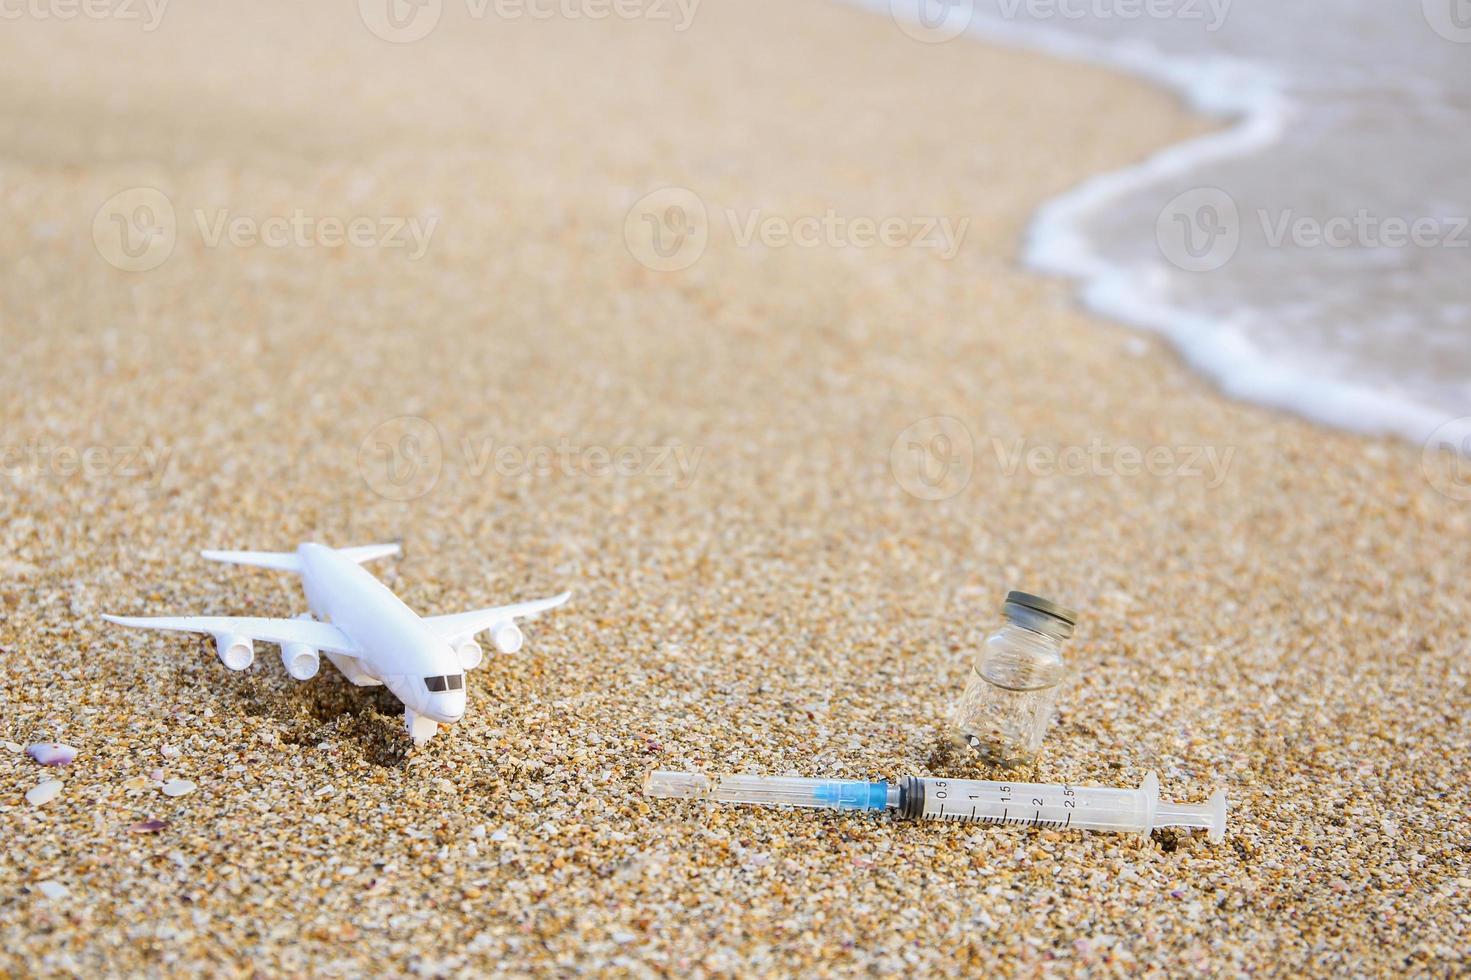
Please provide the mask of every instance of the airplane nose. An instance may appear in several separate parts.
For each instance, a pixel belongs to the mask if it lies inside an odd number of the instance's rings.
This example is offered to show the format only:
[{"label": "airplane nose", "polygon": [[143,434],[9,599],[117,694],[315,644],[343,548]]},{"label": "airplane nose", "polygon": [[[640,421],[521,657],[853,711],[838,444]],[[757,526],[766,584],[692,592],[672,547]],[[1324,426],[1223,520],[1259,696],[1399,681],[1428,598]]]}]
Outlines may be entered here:
[{"label": "airplane nose", "polygon": [[430,709],[426,715],[443,724],[452,724],[461,720],[465,712],[466,700],[463,693],[434,694],[430,700]]}]

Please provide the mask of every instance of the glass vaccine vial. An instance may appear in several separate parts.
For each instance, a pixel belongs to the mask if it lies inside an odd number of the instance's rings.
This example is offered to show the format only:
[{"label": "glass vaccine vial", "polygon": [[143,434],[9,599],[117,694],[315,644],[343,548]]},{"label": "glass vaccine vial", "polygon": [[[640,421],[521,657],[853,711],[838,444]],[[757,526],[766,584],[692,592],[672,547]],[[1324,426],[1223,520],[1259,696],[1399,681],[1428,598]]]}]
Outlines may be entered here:
[{"label": "glass vaccine vial", "polygon": [[1003,608],[1006,623],[986,639],[974,662],[968,684],[951,714],[957,740],[980,752],[987,761],[1009,767],[1027,764],[1036,759],[1054,711],[1058,687],[1065,671],[1060,647],[1074,632],[1077,613],[1044,598],[1016,590],[1008,594]]}]

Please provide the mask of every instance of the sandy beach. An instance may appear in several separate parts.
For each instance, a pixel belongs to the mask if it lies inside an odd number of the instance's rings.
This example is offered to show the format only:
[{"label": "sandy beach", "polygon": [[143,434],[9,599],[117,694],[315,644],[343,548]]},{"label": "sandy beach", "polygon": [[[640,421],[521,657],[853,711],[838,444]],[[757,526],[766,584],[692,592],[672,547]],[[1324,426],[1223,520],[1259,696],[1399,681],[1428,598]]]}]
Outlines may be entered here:
[{"label": "sandy beach", "polygon": [[[1029,215],[1049,196],[1209,127],[1162,93],[1127,77],[968,41],[922,44],[884,17],[824,2],[631,3],[624,16],[534,18],[446,0],[436,22],[384,20],[372,5],[207,2],[63,19],[32,5],[0,34],[0,687],[0,974],[742,974],[1075,972],[1453,974],[1466,971],[1471,876],[1464,812],[1471,509],[1449,464],[1401,442],[1355,437],[1220,397],[1158,341],[1080,313],[1070,284],[1029,275],[1015,261]],[[1162,831],[1148,838],[950,825],[644,800],[640,780],[652,768],[845,776],[998,775],[947,744],[944,719],[1010,587],[1055,596],[1083,613],[1068,651],[1073,674],[1034,780],[1134,786],[1153,770],[1166,797],[1198,802],[1223,785],[1233,808],[1225,842]],[[527,627],[525,647],[470,674],[467,718],[416,750],[392,696],[350,686],[332,667],[298,684],[264,644],[249,672],[231,673],[196,639],[108,627],[102,613],[294,616],[305,608],[292,576],[205,563],[200,548],[288,550],[309,539],[342,546],[402,540],[405,556],[373,567],[417,612],[435,615],[573,589],[572,602]],[[79,749],[70,767],[45,770],[17,749],[53,739]],[[23,795],[49,776],[65,787],[39,808]]]}]

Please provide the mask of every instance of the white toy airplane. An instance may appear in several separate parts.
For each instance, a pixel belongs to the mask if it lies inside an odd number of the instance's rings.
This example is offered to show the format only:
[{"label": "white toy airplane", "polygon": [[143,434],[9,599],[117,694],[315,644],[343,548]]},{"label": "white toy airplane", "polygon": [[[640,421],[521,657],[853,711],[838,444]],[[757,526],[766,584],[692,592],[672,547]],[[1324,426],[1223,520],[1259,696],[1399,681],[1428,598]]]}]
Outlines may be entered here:
[{"label": "white toy airplane", "polygon": [[514,654],[524,639],[515,619],[536,615],[567,602],[570,591],[546,599],[450,615],[421,618],[359,563],[400,553],[398,544],[336,549],[305,542],[294,552],[202,551],[204,559],[299,572],[310,613],[294,619],[247,617],[174,617],[140,618],[103,616],[107,620],[124,626],[212,634],[220,660],[231,670],[243,671],[254,662],[253,640],[280,644],[283,664],[292,678],[306,681],[317,674],[321,652],[354,684],[362,686],[385,685],[404,704],[407,730],[417,746],[434,736],[440,724],[453,724],[462,718],[466,703],[464,672],[478,667],[484,655],[474,636],[487,629],[498,651]]}]

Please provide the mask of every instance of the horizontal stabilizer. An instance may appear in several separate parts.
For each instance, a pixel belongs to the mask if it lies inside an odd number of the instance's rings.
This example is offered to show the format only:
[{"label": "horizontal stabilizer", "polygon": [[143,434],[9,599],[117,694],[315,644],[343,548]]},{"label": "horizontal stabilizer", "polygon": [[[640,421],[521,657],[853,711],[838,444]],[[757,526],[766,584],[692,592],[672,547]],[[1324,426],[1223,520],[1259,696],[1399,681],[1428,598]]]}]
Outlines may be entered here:
[{"label": "horizontal stabilizer", "polygon": [[337,549],[337,553],[359,564],[380,558],[395,556],[401,553],[400,545],[396,543],[370,545]]},{"label": "horizontal stabilizer", "polygon": [[253,566],[288,571],[299,572],[303,569],[298,555],[293,552],[214,551],[201,551],[201,556],[208,560],[241,565]]},{"label": "horizontal stabilizer", "polygon": [[[209,560],[286,571],[301,572],[303,567],[297,552],[223,551],[202,551],[201,556]],[[358,564],[380,558],[400,554],[399,544],[393,543],[335,549],[338,554]]]}]

